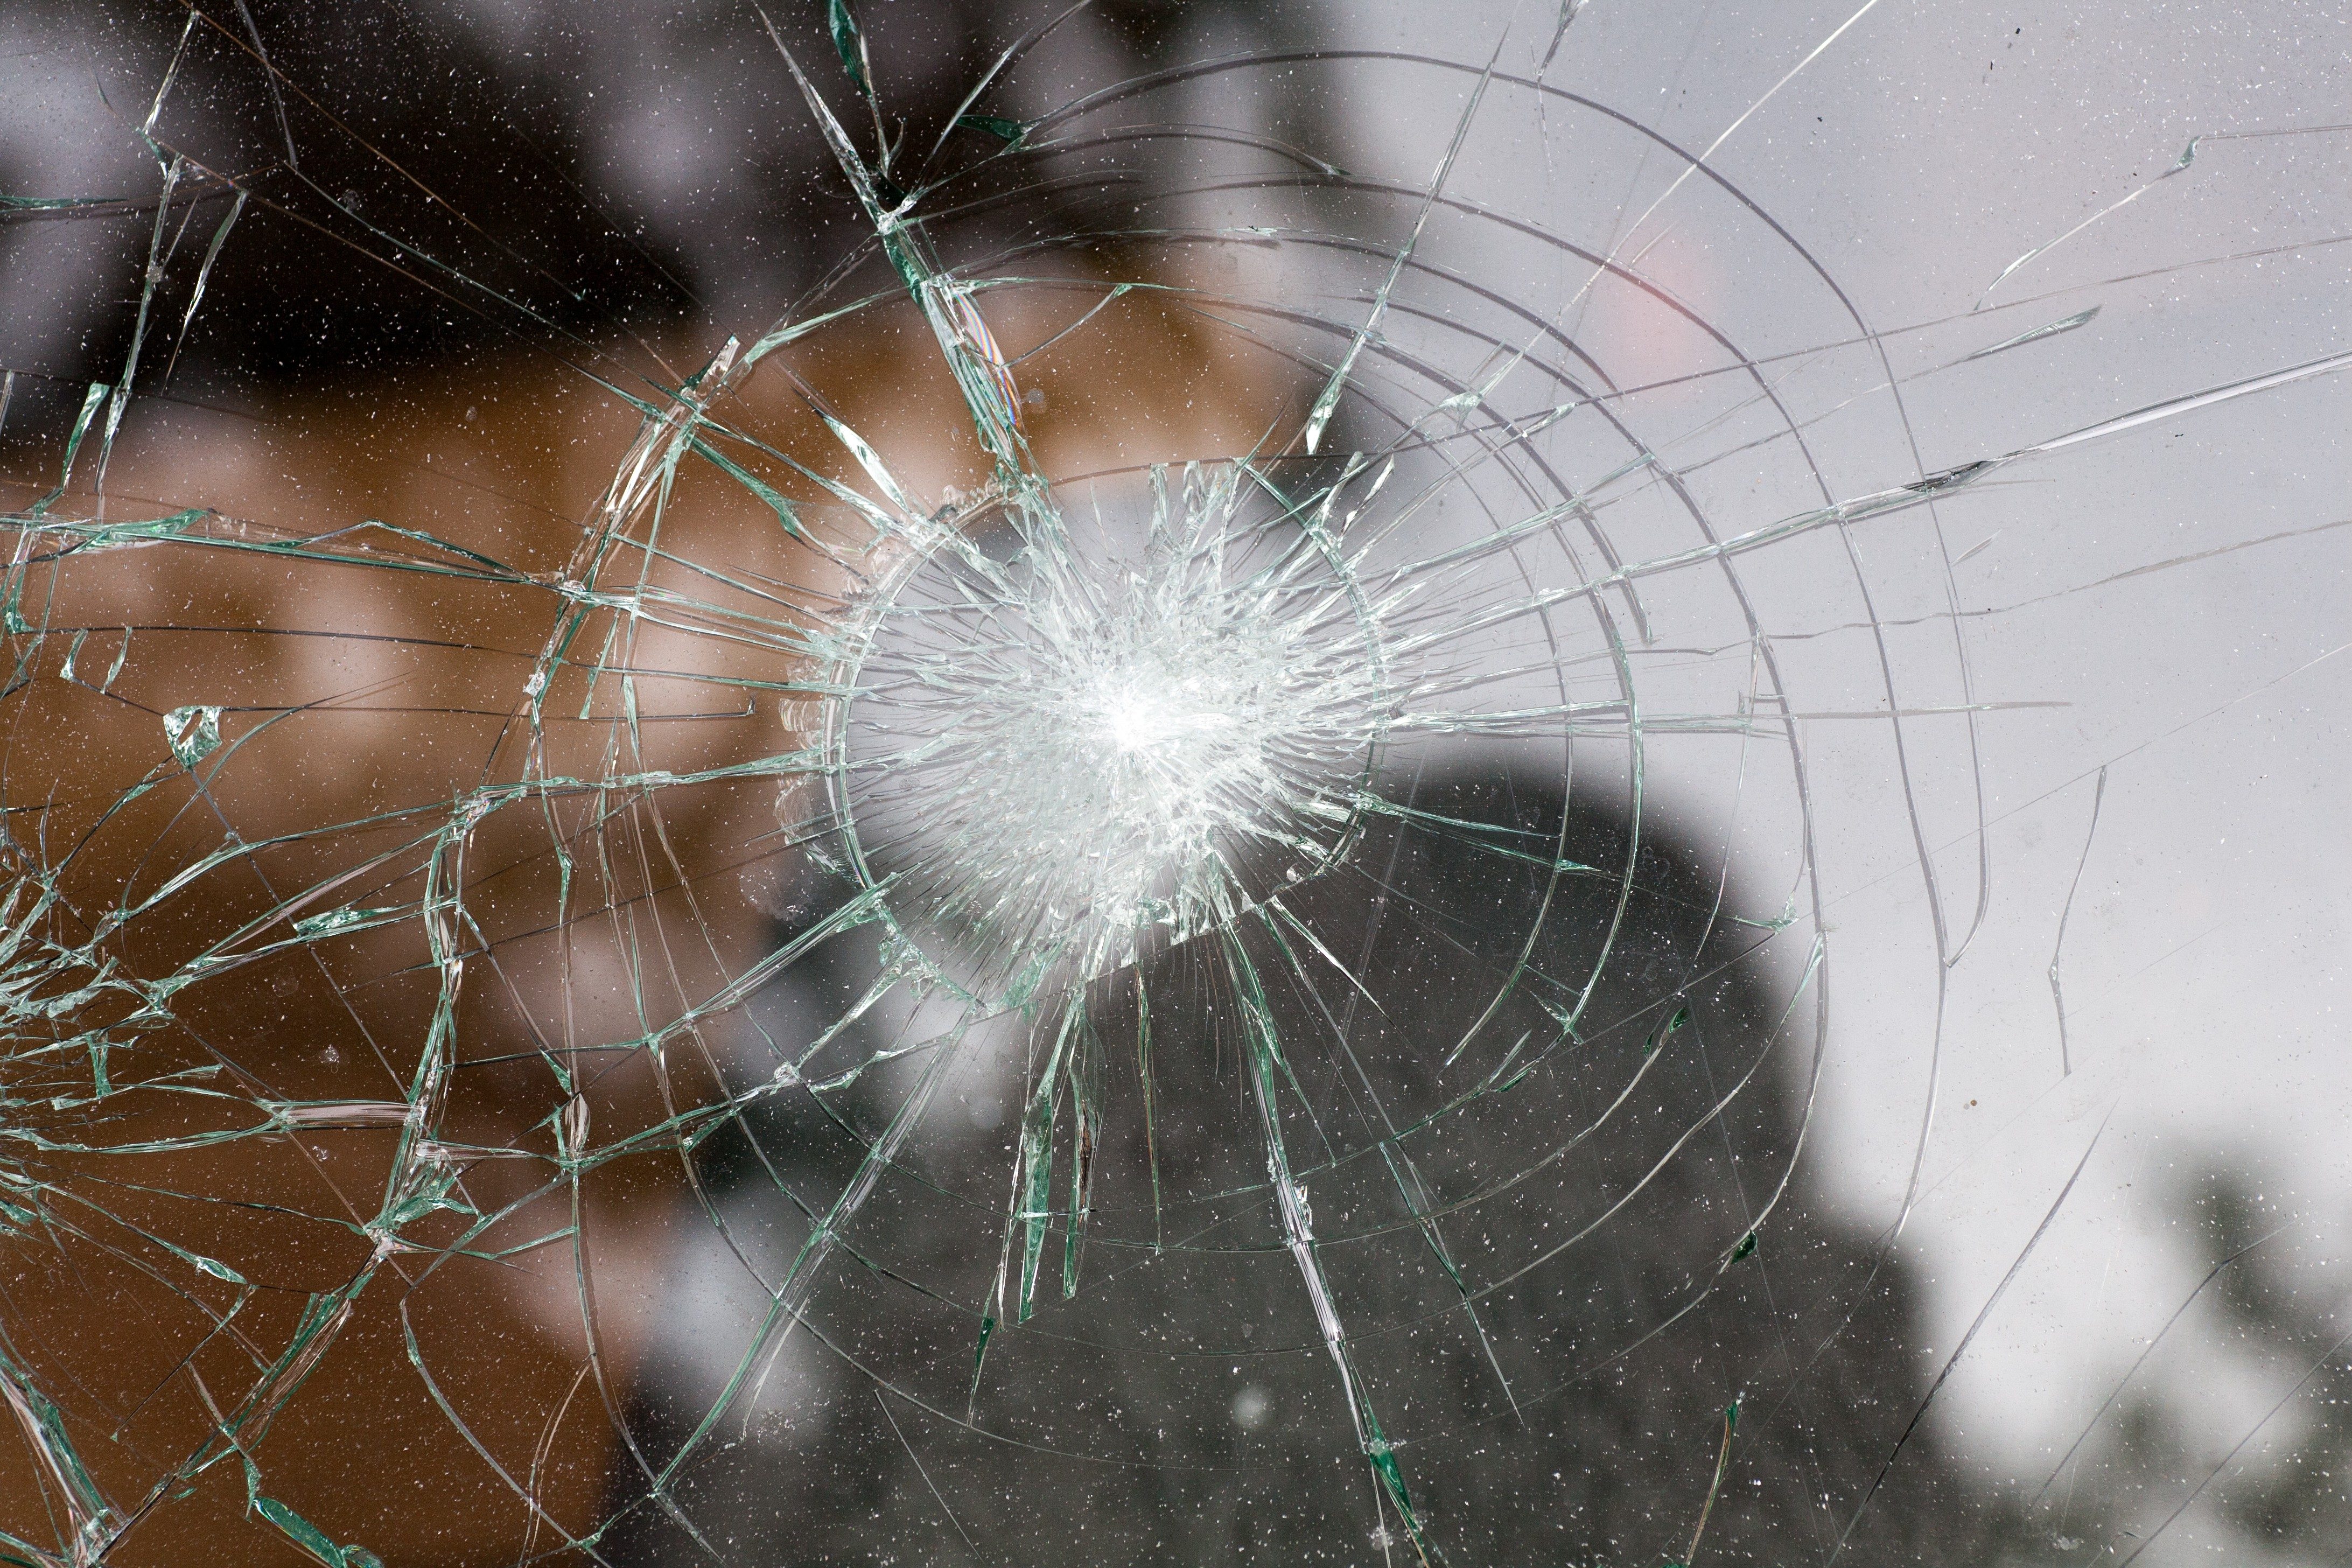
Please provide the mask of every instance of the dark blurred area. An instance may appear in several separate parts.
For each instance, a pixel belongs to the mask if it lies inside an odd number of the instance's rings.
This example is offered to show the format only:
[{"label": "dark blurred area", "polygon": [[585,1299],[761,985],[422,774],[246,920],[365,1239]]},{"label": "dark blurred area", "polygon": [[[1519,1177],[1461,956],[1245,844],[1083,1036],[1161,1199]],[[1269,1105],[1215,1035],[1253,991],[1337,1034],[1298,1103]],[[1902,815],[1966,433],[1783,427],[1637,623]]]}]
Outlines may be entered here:
[{"label": "dark blurred area", "polygon": [[[865,109],[846,89],[824,5],[620,4],[586,8],[517,0],[330,7],[273,0],[199,5],[28,0],[0,21],[10,102],[0,117],[0,365],[19,376],[13,424],[68,416],[89,382],[119,383],[138,340],[134,392],[235,401],[260,385],[373,374],[526,344],[579,361],[622,335],[714,337],[765,327],[866,237],[855,204],[779,54],[780,40],[846,112]],[[863,10],[864,41],[889,133],[913,163],[947,136],[945,168],[997,144],[986,130],[950,128],[968,89],[1010,46],[1070,8],[990,0],[877,0]],[[1024,121],[1065,101],[1061,83],[1121,80],[1184,52],[1261,46],[1307,20],[1229,1],[1103,0],[1055,25],[966,111],[996,122]],[[1008,244],[1072,231],[1115,193],[1080,177],[1034,180],[964,226]]]},{"label": "dark blurred area", "polygon": [[[1276,982],[1269,997],[1301,1082],[1331,1109],[1292,1133],[1342,1313],[1436,1544],[1455,1563],[1679,1561],[1696,1533],[1709,1561],[1774,1562],[1827,1554],[1845,1533],[1855,1562],[1990,1563],[2021,1541],[2014,1516],[1957,1466],[1931,1426],[1906,1436],[1923,1399],[1911,1274],[1874,1241],[1822,1216],[1804,1171],[1780,1194],[1804,1124],[1808,1044],[1783,1037],[1785,999],[1739,930],[1713,919],[1718,884],[1695,847],[1653,823],[1642,833],[1627,911],[1588,1010],[1596,1025],[1518,1088],[1419,1122],[1479,982],[1522,963],[1538,977],[1582,974],[1613,921],[1614,877],[1561,884],[1467,839],[1391,826],[1357,852],[1385,876],[1339,876],[1302,890],[1296,908],[1317,932],[1374,932],[1346,1071],[1325,1049],[1330,998]],[[993,1138],[949,1138],[936,1159],[894,1173],[848,1241],[859,1257],[710,1438],[697,1432],[731,1358],[656,1357],[632,1411],[634,1459],[614,1480],[615,1561],[649,1564],[696,1561],[695,1532],[763,1562],[876,1563],[980,1559],[1195,1563],[1412,1560],[1394,1518],[1377,1510],[1314,1318],[1274,1220],[1242,1073],[1231,983],[1203,940],[1145,964],[1142,990],[1191,1003],[1150,1015],[1159,1170],[1134,1157],[1140,1037],[1129,976],[1099,986],[1096,1018],[1112,1136],[1077,1289],[993,1338],[977,1379],[971,1352],[1002,1220]],[[799,1101],[713,1141],[701,1158],[734,1246],[782,1257],[855,1165],[856,1144]],[[1413,809],[1550,843],[1587,865],[1622,864],[1631,825],[1607,804],[1566,809],[1554,785],[1507,777],[1423,784]],[[740,1343],[744,1306],[690,1260],[671,1269],[680,1335]],[[1555,1028],[1543,981],[1523,984],[1483,1026],[1503,1038]],[[800,1005],[823,1018],[862,988],[872,960],[844,952]],[[644,1500],[641,1481],[694,1445],[674,1496],[693,1529]],[[1399,1133],[1389,1146],[1348,1145],[1346,1129],[1387,1114]],[[1446,1199],[1451,1215],[1417,1226],[1402,1190]],[[1263,933],[1245,942],[1269,978],[1280,963]]]}]

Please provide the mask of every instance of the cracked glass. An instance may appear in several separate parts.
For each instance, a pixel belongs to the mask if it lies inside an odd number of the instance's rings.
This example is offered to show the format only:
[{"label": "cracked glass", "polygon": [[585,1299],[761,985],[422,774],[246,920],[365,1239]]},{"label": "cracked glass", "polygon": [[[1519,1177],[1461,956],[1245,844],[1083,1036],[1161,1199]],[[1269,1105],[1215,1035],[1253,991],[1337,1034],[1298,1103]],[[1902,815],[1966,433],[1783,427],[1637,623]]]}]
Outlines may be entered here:
[{"label": "cracked glass", "polygon": [[2327,5],[1841,5],[792,0],[757,5],[18,0],[0,15],[0,1561],[23,1564],[1038,1563],[2334,1564],[2352,1558],[2340,1027],[2346,843],[2347,25]]}]

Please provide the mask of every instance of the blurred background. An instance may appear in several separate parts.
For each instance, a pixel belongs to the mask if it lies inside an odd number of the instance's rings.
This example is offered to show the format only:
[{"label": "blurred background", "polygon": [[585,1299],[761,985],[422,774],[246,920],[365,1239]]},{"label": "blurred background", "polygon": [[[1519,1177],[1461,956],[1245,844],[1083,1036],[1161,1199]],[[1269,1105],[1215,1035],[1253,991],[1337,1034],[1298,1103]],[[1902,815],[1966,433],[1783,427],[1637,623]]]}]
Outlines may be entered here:
[{"label": "blurred background", "polygon": [[[1503,753],[1432,787],[1465,815],[1622,850],[1637,813],[1652,905],[1608,973],[1627,1041],[1654,1037],[1685,996],[1720,1054],[1676,1060],[1695,1098],[1707,1071],[1764,1061],[1760,1090],[1610,1231],[1607,1266],[1567,1265],[1480,1331],[1522,1350],[1528,1394],[1458,1321],[1396,1354],[1395,1393],[1454,1561],[1679,1561],[1712,1503],[1702,1550],[1764,1561],[2340,1563],[2352,1556],[2352,1072],[2337,1014],[2350,887],[2345,379],[2325,374],[2191,408],[2185,400],[2352,349],[2352,26],[2337,6],[1284,5],[1103,0],[1054,28],[974,106],[962,100],[1000,52],[1062,7],[887,0],[857,12],[892,122],[920,150],[961,112],[1019,126],[1095,91],[1202,60],[1097,121],[1129,138],[981,183],[955,221],[956,258],[1135,277],[1359,317],[1412,230],[1479,71],[1558,90],[1497,92],[1415,255],[1459,288],[1463,320],[1565,345],[1626,410],[1641,447],[1741,533],[1824,502],[1748,452],[1774,395],[1807,467],[1838,498],[1868,495],[2179,401],[2135,429],[2027,460],[1900,521],[1746,556],[1744,606],[1663,585],[1650,595],[1649,703],[1752,724],[1664,752],[1637,795],[1599,769],[1587,795]],[[758,12],[745,5],[49,4],[0,12],[0,458],[19,515],[58,482],[78,422],[119,463],[97,516],[206,504],[312,534],[380,517],[483,531],[548,565],[611,477],[635,416],[621,405],[878,277],[869,233]],[[984,1200],[928,1210],[919,1191],[889,1209],[893,1258],[829,1307],[832,1336],[771,1372],[739,1435],[692,1474],[692,1527],[642,1502],[764,1307],[721,1236],[675,1194],[614,1220],[616,1292],[644,1303],[610,1397],[625,1442],[580,1458],[579,1517],[614,1517],[591,1550],[614,1561],[1410,1560],[1376,1540],[1359,1468],[1326,1478],[1345,1424],[1297,1311],[1245,1255],[1266,1237],[1126,1270],[1005,1350],[999,1422],[880,1394],[875,1367],[917,1348],[969,1367],[967,1342],[891,1304],[898,1276],[976,1296],[996,1262]],[[1213,353],[1169,323],[1035,378],[1039,440],[1076,468],[1244,450],[1270,422],[1297,420],[1317,381],[1274,352]],[[906,321],[856,322],[804,372],[936,494],[975,480]],[[1230,1048],[1156,1045],[1171,1183],[1216,1191],[1242,1119]],[[699,1152],[710,1202],[845,1180],[845,1152],[809,1106]],[[1711,1202],[1737,1241],[1753,1170],[1793,1171],[1792,1198],[1748,1273],[1675,1315]],[[1496,940],[1528,927],[1531,889],[1400,847],[1396,885]],[[820,1031],[872,983],[887,956],[850,945],[759,1004],[763,1028]],[[1466,1122],[1423,1176],[1441,1191],[1529,1162],[1523,1124]],[[516,1561],[552,1541],[372,1526],[385,1562]],[[1435,939],[1372,987],[1408,1045],[1444,1026]],[[1590,1192],[1660,1154],[1666,1125],[1617,1126],[1551,1182]],[[777,32],[839,107],[856,107],[820,5],[772,7]],[[746,900],[742,941],[789,943],[827,910],[788,880]],[[984,1081],[960,1086],[960,1152],[996,1184],[994,1138],[1019,1109]],[[1074,1479],[1056,1414],[1108,1400],[1127,1417]],[[1473,218],[1505,212],[1637,274],[1650,294]],[[1781,662],[1776,712],[1723,697],[1768,643]],[[1773,1052],[1774,1018],[1820,1008],[1824,1047]],[[1373,1321],[1419,1321],[1403,1285],[1359,1280]],[[1727,947],[1709,888],[1780,935]],[[1270,183],[1295,155],[1379,188]],[[1097,1336],[1105,1323],[1185,1335],[1183,1355]],[[1607,923],[1574,905],[1546,927],[1564,952]],[[1497,1254],[1524,1252],[1539,1207],[1500,1213]],[[1349,411],[1338,447],[1391,438],[1376,413]],[[1376,241],[1370,254],[1296,243],[1311,227]],[[1282,1302],[1262,1324],[1218,1322],[1232,1301]],[[1392,321],[1398,348],[1441,342],[1442,325]],[[1160,242],[1188,224],[1263,245]]]}]

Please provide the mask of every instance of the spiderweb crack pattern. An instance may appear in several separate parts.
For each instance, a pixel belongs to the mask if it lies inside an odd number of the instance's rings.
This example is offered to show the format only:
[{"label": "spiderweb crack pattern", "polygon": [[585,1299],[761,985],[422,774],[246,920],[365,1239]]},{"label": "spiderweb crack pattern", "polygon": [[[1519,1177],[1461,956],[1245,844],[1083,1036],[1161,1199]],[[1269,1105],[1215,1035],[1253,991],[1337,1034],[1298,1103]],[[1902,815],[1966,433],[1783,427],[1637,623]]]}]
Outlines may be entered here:
[{"label": "spiderweb crack pattern", "polygon": [[[10,479],[0,1068],[0,1380],[29,1461],[0,1500],[0,1555],[31,1564],[174,1561],[216,1536],[325,1563],[1041,1557],[1470,1562],[1774,1552],[1962,1562],[2020,1547],[2032,1509],[1965,1478],[1927,1413],[2072,1192],[2080,1163],[1932,1384],[1901,1358],[1913,1287],[1896,1240],[1931,1187],[1950,978],[1993,909],[1987,719],[2050,705],[1979,678],[1947,522],[2156,433],[2336,386],[2336,348],[2141,391],[1955,451],[1914,400],[2084,342],[2132,274],[2024,296],[2034,271],[2188,185],[2190,155],[2001,271],[1969,309],[1893,332],[1736,168],[1746,138],[1874,8],[1824,25],[1698,141],[1559,78],[1598,15],[1484,13],[1462,53],[1259,42],[1099,82],[1049,72],[1087,7],[1041,16],[936,106],[895,100],[889,26],[836,0],[740,29],[821,141],[856,235],[770,328],[677,340],[600,335],[537,291],[547,269],[411,175],[272,57],[256,21],[191,6],[139,127],[155,197],[9,198],[8,216],[144,225],[136,321],[111,380],[24,383],[53,437]],[[217,411],[164,394],[156,345],[225,306],[211,280],[256,216],[310,226],[521,344],[446,373],[406,366],[345,415],[289,396],[255,419],[312,443],[314,484],[270,485]],[[1832,906],[1904,875],[1927,963],[1926,1074],[1889,1226],[1866,1236],[1823,1202],[1805,1152],[1827,1073]],[[1303,75],[1332,100],[1410,98],[1402,155],[1345,160],[1252,107]],[[250,91],[268,162],[226,156],[181,71]],[[381,1505],[357,1496],[375,1450],[430,1495]],[[334,156],[404,174],[398,200],[326,175]],[[1568,202],[1528,164],[1573,154]]]}]

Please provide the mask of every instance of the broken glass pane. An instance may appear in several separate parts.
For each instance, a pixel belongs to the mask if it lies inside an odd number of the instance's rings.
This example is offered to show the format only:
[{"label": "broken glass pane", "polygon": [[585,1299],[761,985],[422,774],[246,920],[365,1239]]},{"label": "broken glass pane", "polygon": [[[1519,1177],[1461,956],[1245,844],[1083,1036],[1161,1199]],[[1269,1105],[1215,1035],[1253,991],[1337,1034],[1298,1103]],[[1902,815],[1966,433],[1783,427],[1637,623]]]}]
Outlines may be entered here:
[{"label": "broken glass pane", "polygon": [[0,1559],[21,1563],[1519,1562],[2336,1563],[2351,1533],[2332,986],[2342,931],[2340,680],[2347,202],[2341,21],[2319,6],[2159,17],[1762,6],[802,3],[771,8],[26,4],[0,16],[0,462],[6,463],[0,1096]]}]

